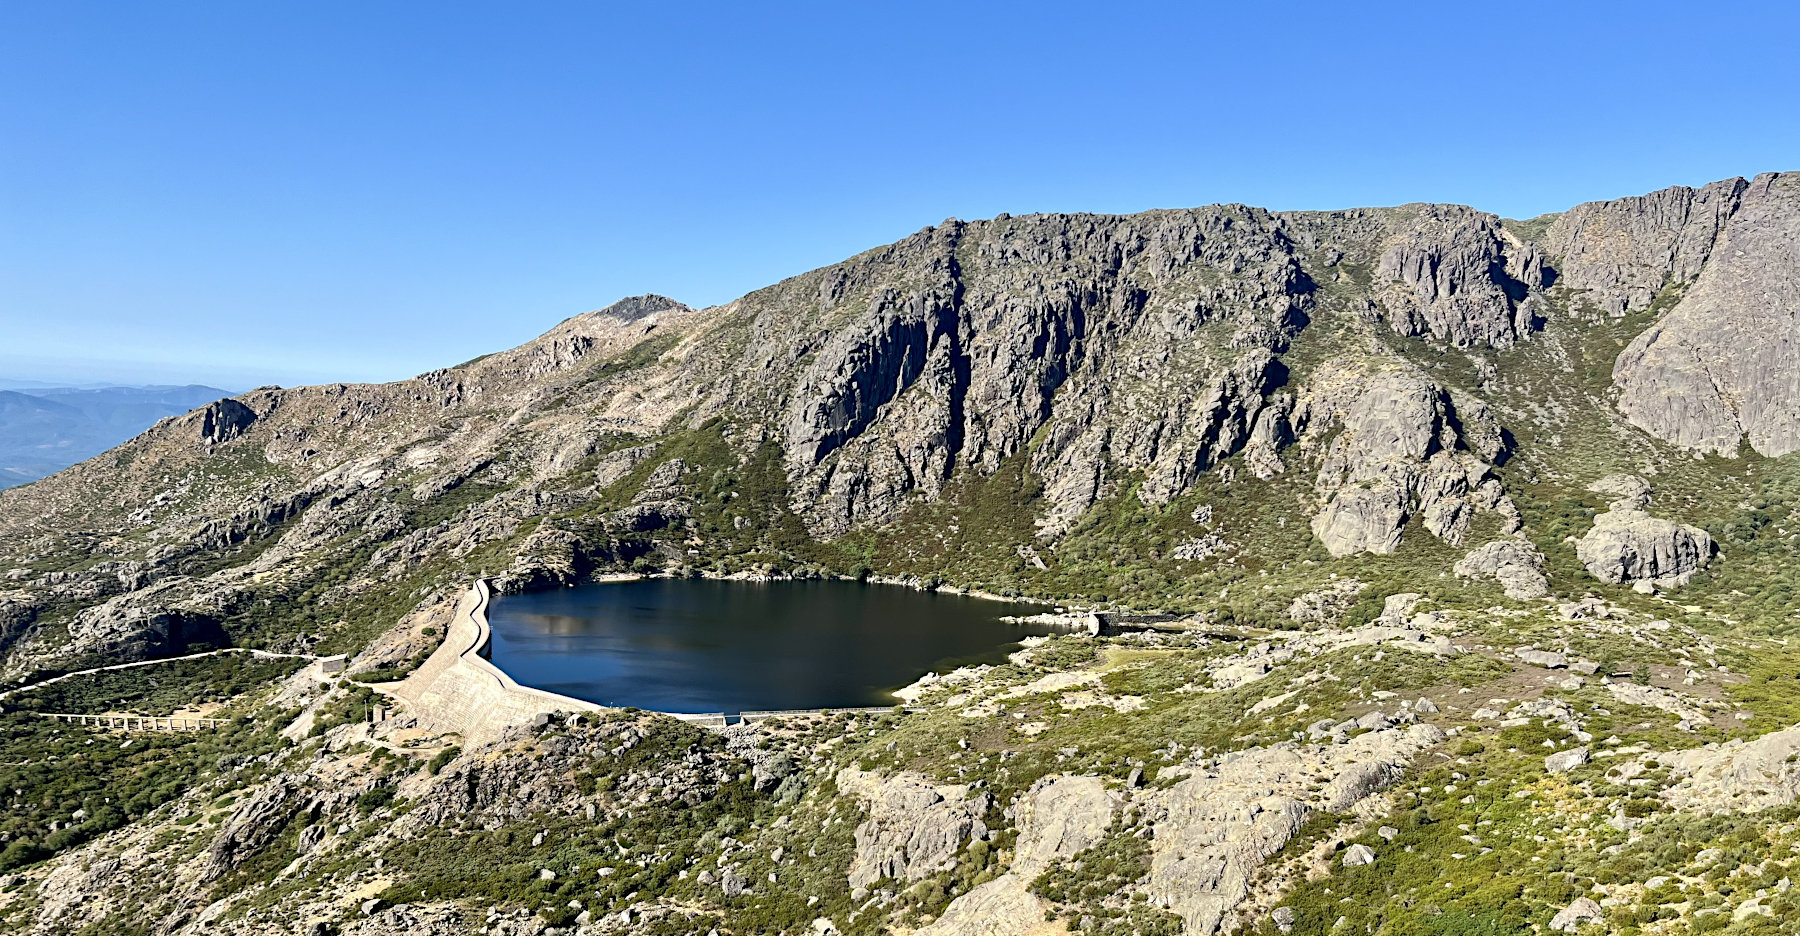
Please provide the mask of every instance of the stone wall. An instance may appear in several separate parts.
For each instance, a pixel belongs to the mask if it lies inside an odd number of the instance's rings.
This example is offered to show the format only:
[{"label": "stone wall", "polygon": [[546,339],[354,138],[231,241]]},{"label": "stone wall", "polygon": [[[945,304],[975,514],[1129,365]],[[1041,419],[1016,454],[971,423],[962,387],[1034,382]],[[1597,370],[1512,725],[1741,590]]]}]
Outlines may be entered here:
[{"label": "stone wall", "polygon": [[589,702],[520,685],[483,656],[492,637],[486,614],[491,592],[486,582],[478,579],[459,601],[442,644],[417,671],[388,691],[406,703],[422,729],[437,732],[457,732],[470,744],[492,741],[508,726],[530,722],[537,714],[553,712],[605,711],[605,707]]}]

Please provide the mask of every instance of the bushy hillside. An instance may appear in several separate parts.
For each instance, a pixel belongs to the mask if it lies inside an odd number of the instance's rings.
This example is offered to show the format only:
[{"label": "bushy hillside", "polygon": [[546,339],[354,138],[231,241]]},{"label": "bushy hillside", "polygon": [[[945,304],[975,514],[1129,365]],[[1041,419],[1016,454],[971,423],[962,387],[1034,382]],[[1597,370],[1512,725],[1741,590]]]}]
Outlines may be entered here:
[{"label": "bushy hillside", "polygon": [[[1021,932],[1049,924],[1096,932],[1519,932],[1595,920],[1616,931],[1752,930],[1785,917],[1796,741],[1782,730],[1800,718],[1790,651],[1800,559],[1800,175],[1772,174],[1606,202],[1520,223],[1454,205],[1280,213],[1233,205],[1125,216],[1041,215],[951,222],[708,310],[645,296],[571,319],[522,347],[393,384],[262,389],[206,406],[43,482],[0,494],[0,648],[12,683],[88,663],[225,645],[358,654],[352,669],[399,676],[430,651],[444,600],[479,575],[514,591],[619,574],[869,576],[1180,617],[1165,632],[1052,641],[999,668],[944,675],[908,714],[747,730],[722,740],[636,713],[583,726],[524,729],[489,749],[352,723],[373,697],[345,680],[251,691],[237,702],[264,729],[306,704],[322,716],[284,746],[247,727],[230,742],[283,774],[206,778],[173,813],[88,845],[128,863],[186,867],[183,885],[136,890],[171,931],[301,925],[314,913],[331,927],[694,932]],[[110,918],[72,912],[74,870],[55,870],[6,917],[21,928],[70,933]],[[1714,836],[1749,868],[1672,854]],[[17,863],[81,844],[32,834]],[[666,764],[626,756],[638,744],[667,752]],[[534,776],[534,760],[577,772]]]}]

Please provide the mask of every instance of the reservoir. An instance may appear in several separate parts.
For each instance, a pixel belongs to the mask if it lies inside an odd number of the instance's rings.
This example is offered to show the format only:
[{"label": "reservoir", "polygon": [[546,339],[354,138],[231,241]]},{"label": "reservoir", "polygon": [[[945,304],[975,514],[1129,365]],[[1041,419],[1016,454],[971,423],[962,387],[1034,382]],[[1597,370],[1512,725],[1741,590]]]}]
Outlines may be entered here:
[{"label": "reservoir", "polygon": [[1043,607],[847,581],[765,582],[651,579],[496,597],[489,610],[492,661],[524,685],[608,705],[685,713],[895,705],[891,692],[930,671],[944,672],[959,665],[1003,662],[1025,636],[1053,633],[1048,626],[1005,623],[1001,616],[1038,613]]}]

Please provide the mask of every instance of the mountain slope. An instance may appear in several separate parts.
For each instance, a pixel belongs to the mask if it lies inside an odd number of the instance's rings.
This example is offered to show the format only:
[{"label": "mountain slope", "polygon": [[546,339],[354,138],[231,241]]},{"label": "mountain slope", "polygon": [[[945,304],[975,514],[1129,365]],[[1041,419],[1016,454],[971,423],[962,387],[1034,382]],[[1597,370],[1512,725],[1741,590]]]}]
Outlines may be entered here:
[{"label": "mountain slope", "polygon": [[[1518,528],[1549,556],[1568,549],[1531,524],[1519,489],[1560,477],[1575,489],[1614,471],[1683,474],[1680,446],[1721,451],[1747,431],[1753,448],[1779,453],[1797,402],[1779,333],[1763,363],[1734,364],[1707,321],[1792,315],[1777,219],[1796,217],[1796,177],[1774,175],[1582,207],[1548,224],[1541,247],[1495,217],[1452,205],[1284,214],[1230,206],[1126,216],[1037,216],[946,224],[707,311],[650,296],[572,319],[525,346],[400,383],[259,390],[180,418],[44,484],[3,495],[0,547],[14,559],[5,641],[42,629],[30,654],[179,644],[168,635],[133,638],[134,621],[175,613],[255,642],[305,635],[355,647],[381,622],[244,623],[241,606],[275,596],[397,613],[418,599],[392,584],[414,569],[411,592],[481,570],[521,588],[612,566],[682,564],[689,546],[718,568],[868,567],[1058,597],[1191,607],[1246,574],[1309,555],[1287,530],[1309,527],[1331,557],[1390,555],[1420,533],[1453,547]],[[1664,341],[1682,341],[1698,367],[1766,376],[1771,392],[1745,398],[1751,424],[1721,416],[1703,433],[1645,413],[1651,397],[1707,407],[1686,370],[1643,368]],[[1237,557],[1229,562],[1168,559],[1211,529],[1185,516],[1249,476],[1241,519],[1215,515]],[[1732,293],[1707,284],[1749,275],[1710,254],[1713,243],[1774,243],[1754,291]],[[1014,500],[1004,530],[970,530],[946,518],[964,498]],[[1755,485],[1734,477],[1738,490],[1680,494],[1686,519],[1715,522]],[[1124,545],[1102,518],[1123,511],[1147,538]],[[1618,391],[1607,387],[1612,342],[1624,339]],[[1605,437],[1579,464],[1550,451]],[[1518,454],[1535,469],[1528,477],[1502,466]],[[1287,505],[1271,529],[1268,499]]]},{"label": "mountain slope", "polygon": [[[621,572],[769,576],[871,575],[1051,599],[1077,608],[1171,612],[1162,630],[1052,638],[994,666],[927,676],[903,713],[809,716],[712,733],[636,711],[516,726],[492,743],[432,733],[355,678],[197,661],[18,694],[0,718],[14,808],[0,832],[0,927],[24,932],[333,933],[889,932],[1310,933],[1767,931],[1794,915],[1800,692],[1788,639],[1800,624],[1800,458],[1795,457],[1800,174],[1771,174],[1587,205],[1524,222],[1445,204],[1308,213],[1221,206],[1124,216],[1040,215],[944,224],[710,309],[645,295],[570,319],[523,346],[395,384],[260,389],[168,419],[112,451],[0,497],[0,642],[6,679],[222,644],[350,654],[361,679],[390,679],[420,665],[472,577],[506,591],[556,586]],[[28,711],[169,709],[173,698],[228,698],[226,731],[139,749],[65,734]]]}]

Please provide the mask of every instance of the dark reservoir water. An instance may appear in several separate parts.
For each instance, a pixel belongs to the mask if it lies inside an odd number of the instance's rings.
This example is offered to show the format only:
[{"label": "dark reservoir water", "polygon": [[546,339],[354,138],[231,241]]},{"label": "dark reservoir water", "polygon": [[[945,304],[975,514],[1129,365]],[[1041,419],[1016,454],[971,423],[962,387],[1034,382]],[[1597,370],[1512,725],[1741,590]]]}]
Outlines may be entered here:
[{"label": "dark reservoir water", "polygon": [[1048,627],[1007,624],[998,618],[1042,611],[1041,607],[841,581],[751,583],[726,581],[652,579],[495,598],[490,608],[492,661],[523,684],[607,705],[689,713],[885,705],[896,702],[889,693],[926,673],[978,662],[1002,662],[1024,636],[1051,633]]}]

